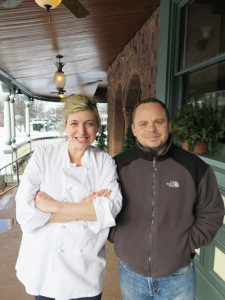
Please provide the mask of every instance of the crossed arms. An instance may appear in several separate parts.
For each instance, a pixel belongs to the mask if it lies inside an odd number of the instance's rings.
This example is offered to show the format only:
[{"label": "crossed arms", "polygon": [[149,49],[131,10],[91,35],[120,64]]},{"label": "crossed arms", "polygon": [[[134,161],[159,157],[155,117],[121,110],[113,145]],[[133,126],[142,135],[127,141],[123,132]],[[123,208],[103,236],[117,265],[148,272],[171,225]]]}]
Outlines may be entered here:
[{"label": "crossed arms", "polygon": [[79,203],[61,202],[57,201],[41,190],[37,192],[34,199],[36,208],[40,210],[45,213],[52,213],[48,223],[56,223],[76,221],[84,220],[85,221],[97,221],[97,217],[94,205],[92,201],[98,196],[105,197],[109,198],[111,191],[107,189],[103,189],[98,192],[88,195],[83,201]]}]

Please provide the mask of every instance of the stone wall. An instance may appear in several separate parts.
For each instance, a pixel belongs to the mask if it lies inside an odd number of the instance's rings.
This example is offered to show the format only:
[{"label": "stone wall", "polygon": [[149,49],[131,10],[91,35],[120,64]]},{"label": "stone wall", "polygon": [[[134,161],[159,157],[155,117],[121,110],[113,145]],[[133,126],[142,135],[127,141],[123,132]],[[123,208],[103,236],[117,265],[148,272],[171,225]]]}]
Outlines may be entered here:
[{"label": "stone wall", "polygon": [[[155,97],[156,93],[158,42],[159,26],[159,7],[156,10],[117,57],[108,70],[108,91],[107,95],[108,103],[108,144],[109,151],[113,156],[119,152],[122,143],[121,138],[123,138],[126,128],[131,118],[132,109],[135,104],[142,99],[150,97]],[[124,121],[120,119],[124,117]]]}]

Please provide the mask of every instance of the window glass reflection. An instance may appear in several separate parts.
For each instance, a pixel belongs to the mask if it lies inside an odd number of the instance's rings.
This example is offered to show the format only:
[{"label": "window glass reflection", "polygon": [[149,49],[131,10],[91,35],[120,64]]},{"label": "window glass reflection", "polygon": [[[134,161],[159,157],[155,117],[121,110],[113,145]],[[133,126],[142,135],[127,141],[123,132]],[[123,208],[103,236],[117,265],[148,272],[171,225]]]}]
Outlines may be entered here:
[{"label": "window glass reflection", "polygon": [[209,103],[216,109],[221,106],[225,105],[225,63],[221,63],[213,66],[200,71],[194,72],[185,76],[185,85],[184,98],[183,102],[196,101],[200,103],[203,101],[209,104]]},{"label": "window glass reflection", "polygon": [[185,5],[182,10],[181,25],[181,41],[180,70],[183,70],[196,64],[213,57],[221,53],[225,52],[225,0],[194,0]]}]

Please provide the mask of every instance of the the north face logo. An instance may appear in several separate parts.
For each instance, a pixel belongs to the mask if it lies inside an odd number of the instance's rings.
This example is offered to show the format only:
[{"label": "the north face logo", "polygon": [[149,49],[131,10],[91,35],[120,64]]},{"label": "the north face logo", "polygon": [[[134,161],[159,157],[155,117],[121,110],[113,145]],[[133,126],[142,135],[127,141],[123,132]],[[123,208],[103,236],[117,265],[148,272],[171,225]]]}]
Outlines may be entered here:
[{"label": "the north face logo", "polygon": [[171,181],[165,184],[168,185],[170,187],[180,188],[179,187],[179,183],[176,181]]}]

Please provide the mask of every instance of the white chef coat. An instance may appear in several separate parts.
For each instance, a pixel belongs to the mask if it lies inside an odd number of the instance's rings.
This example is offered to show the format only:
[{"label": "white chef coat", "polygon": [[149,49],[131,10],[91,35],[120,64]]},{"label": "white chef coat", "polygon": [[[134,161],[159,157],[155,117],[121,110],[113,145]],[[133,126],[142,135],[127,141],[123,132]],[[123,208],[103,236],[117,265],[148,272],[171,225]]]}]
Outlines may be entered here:
[{"label": "white chef coat", "polygon": [[[22,228],[23,234],[18,259],[16,265],[17,277],[25,286],[27,293],[34,295],[40,295],[53,298],[57,300],[67,300],[75,298],[96,296],[102,292],[106,266],[104,245],[107,238],[110,227],[115,225],[115,218],[121,208],[122,198],[117,180],[116,166],[113,159],[109,154],[91,146],[85,151],[81,162],[82,166],[78,167],[70,161],[68,151],[68,142],[63,142],[50,145],[35,150],[25,170],[16,195],[16,209],[17,219]],[[97,216],[97,221],[77,221],[65,223],[47,223],[51,214],[42,212],[35,207],[34,199],[35,193],[39,190],[45,192],[57,201],[61,201],[78,203],[93,192],[97,192],[105,188],[111,190],[110,198],[98,197],[93,201]]]}]

